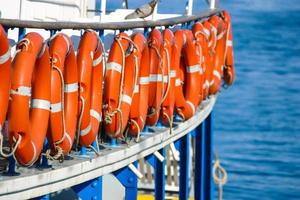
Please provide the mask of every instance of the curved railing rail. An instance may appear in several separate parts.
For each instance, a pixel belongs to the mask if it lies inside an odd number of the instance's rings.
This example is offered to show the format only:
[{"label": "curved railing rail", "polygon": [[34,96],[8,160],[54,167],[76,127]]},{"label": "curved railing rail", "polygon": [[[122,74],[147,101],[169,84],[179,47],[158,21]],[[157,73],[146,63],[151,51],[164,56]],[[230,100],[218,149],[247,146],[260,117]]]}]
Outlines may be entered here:
[{"label": "curved railing rail", "polygon": [[109,29],[110,30],[124,30],[138,28],[142,28],[162,26],[171,26],[190,22],[195,21],[209,17],[215,14],[217,14],[222,11],[218,9],[214,9],[212,10],[208,10],[195,15],[187,16],[182,16],[170,18],[163,19],[154,21],[143,21],[113,22],[109,23],[91,22],[45,22],[28,20],[6,19],[0,19],[0,23],[7,28],[13,28],[17,27],[20,28],[34,28],[50,30],[73,29],[77,30],[84,29],[105,30]]}]

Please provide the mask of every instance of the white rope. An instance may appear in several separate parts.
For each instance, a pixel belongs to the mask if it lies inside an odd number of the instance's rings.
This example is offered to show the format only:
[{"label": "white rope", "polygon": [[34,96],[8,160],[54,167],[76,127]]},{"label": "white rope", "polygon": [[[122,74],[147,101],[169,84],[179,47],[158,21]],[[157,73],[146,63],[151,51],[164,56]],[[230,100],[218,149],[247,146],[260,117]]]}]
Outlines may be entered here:
[{"label": "white rope", "polygon": [[56,70],[58,71],[61,81],[61,108],[62,116],[63,132],[63,137],[59,140],[55,142],[54,141],[54,145],[56,145],[60,144],[64,141],[66,134],[65,122],[64,105],[64,78],[63,73],[57,66],[53,65],[53,63],[55,63],[58,61],[55,59],[53,59],[52,63],[52,67]]},{"label": "white rope", "polygon": [[227,182],[228,178],[226,170],[221,166],[220,161],[217,157],[216,154],[214,154],[215,160],[214,162],[212,171],[214,183],[217,185],[218,185],[218,200],[222,200],[223,192],[223,184],[224,186]]},{"label": "white rope", "polygon": [[80,98],[82,106],[80,111],[79,120],[78,118],[77,133],[76,138],[75,149],[78,147],[80,134],[81,130],[81,125],[83,114],[85,107],[85,101],[83,97],[81,95]]},{"label": "white rope", "polygon": [[166,98],[168,93],[170,89],[170,87],[171,83],[170,85],[171,78],[170,73],[171,69],[170,71],[170,56],[168,51],[165,47],[164,49],[166,53],[167,59],[167,71],[168,69],[167,74],[168,79],[166,92],[165,91],[161,100],[160,105],[162,105],[162,104]]},{"label": "white rope", "polygon": [[17,149],[17,148],[21,142],[22,138],[22,136],[20,135],[18,135],[18,139],[10,153],[7,154],[3,152],[3,147],[4,137],[2,133],[2,127],[0,124],[0,152],[1,156],[6,158],[11,156],[14,155],[14,154]]},{"label": "white rope", "polygon": [[136,137],[135,141],[138,142],[139,142],[140,138],[140,131],[141,133],[140,128],[138,124],[135,120],[131,119],[130,122],[134,124],[136,127],[138,131],[137,137]]}]

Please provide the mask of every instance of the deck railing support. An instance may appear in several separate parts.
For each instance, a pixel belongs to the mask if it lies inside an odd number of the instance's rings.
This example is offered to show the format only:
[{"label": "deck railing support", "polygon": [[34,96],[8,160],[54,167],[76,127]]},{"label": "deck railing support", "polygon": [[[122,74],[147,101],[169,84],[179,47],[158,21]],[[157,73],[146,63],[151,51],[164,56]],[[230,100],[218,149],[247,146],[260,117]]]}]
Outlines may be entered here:
[{"label": "deck railing support", "polygon": [[212,112],[203,123],[198,126],[196,131],[195,146],[195,178],[194,182],[195,196],[195,200],[211,200],[213,191],[212,176],[212,156],[213,158],[212,151]]},{"label": "deck railing support", "polygon": [[72,187],[72,188],[77,194],[79,198],[83,200],[87,199],[96,200],[102,200],[102,177],[98,177],[98,178],[93,179]]},{"label": "deck railing support", "polygon": [[180,145],[179,149],[180,153],[180,160],[179,162],[180,168],[179,195],[179,199],[182,200],[188,200],[189,196],[189,173],[190,149],[190,134],[188,133],[180,139]]},{"label": "deck railing support", "polygon": [[[120,169],[112,173],[125,188],[125,200],[136,200],[137,198],[137,190],[138,192],[137,185],[137,177],[131,169],[127,166],[125,167]],[[134,162],[134,166],[137,166],[137,162]]]}]

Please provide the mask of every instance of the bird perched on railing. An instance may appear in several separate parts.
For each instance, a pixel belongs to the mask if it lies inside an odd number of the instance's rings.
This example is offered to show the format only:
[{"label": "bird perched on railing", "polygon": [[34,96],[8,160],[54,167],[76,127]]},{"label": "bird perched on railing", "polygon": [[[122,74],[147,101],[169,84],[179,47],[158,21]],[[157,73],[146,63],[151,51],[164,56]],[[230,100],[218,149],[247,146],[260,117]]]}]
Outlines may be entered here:
[{"label": "bird perched on railing", "polygon": [[158,2],[158,0],[153,0],[147,4],[143,5],[135,10],[134,12],[126,16],[125,19],[130,19],[141,18],[143,19],[149,16],[153,13],[155,7]]}]

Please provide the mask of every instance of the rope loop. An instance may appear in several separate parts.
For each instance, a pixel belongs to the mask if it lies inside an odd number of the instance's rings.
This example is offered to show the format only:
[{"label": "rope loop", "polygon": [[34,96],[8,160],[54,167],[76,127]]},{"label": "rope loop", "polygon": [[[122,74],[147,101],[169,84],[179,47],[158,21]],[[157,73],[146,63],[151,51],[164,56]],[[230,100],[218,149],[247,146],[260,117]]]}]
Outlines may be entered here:
[{"label": "rope loop", "polygon": [[55,152],[56,152],[53,156],[52,153],[51,149],[48,149],[45,154],[47,159],[50,160],[58,160],[61,164],[64,160],[64,158],[63,149],[59,146],[55,146]]},{"label": "rope loop", "polygon": [[215,153],[214,154],[215,160],[213,166],[212,172],[213,178],[215,184],[218,185],[218,200],[222,200],[223,192],[223,185],[225,185],[227,183],[228,177],[226,170],[222,167],[220,161],[217,157]]},{"label": "rope loop", "polygon": [[6,158],[11,156],[14,155],[14,154],[21,142],[22,138],[22,136],[20,135],[18,135],[18,139],[11,151],[11,152],[7,154],[3,152],[3,147],[4,137],[2,133],[2,127],[0,124],[0,154],[1,156]]}]

